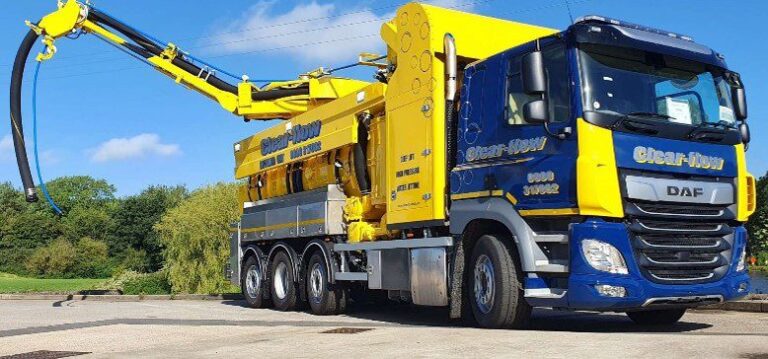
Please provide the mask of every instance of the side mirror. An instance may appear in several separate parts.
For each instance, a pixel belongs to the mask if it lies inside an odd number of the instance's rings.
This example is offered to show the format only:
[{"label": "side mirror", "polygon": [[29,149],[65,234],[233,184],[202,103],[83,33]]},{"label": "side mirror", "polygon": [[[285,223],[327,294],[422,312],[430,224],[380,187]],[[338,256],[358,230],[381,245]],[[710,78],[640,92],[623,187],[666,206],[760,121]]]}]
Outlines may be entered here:
[{"label": "side mirror", "polygon": [[525,55],[522,59],[522,80],[523,90],[526,94],[535,95],[545,94],[546,90],[546,78],[542,53],[539,51],[535,51]]},{"label": "side mirror", "polygon": [[541,97],[530,101],[523,106],[523,117],[527,123],[546,123],[549,121],[548,116],[548,105],[546,97],[547,84],[546,79],[546,74],[541,51],[534,51],[523,56],[521,66],[523,90],[526,94]]},{"label": "side mirror", "polygon": [[546,123],[549,121],[548,116],[548,107],[546,99],[536,99],[538,100],[533,100],[527,103],[523,106],[523,116],[526,122],[531,124],[538,123]]},{"label": "side mirror", "polygon": [[733,87],[732,92],[733,102],[735,115],[737,119],[742,120],[746,120],[748,114],[747,109],[746,98],[745,91],[743,87]]},{"label": "side mirror", "polygon": [[740,125],[739,126],[739,130],[743,144],[747,145],[750,141],[750,132],[748,124],[742,121]]},{"label": "side mirror", "polygon": [[747,109],[746,96],[744,87],[739,74],[734,72],[729,72],[725,74],[731,87],[731,94],[734,108],[735,116],[738,120],[746,120],[748,114]]}]

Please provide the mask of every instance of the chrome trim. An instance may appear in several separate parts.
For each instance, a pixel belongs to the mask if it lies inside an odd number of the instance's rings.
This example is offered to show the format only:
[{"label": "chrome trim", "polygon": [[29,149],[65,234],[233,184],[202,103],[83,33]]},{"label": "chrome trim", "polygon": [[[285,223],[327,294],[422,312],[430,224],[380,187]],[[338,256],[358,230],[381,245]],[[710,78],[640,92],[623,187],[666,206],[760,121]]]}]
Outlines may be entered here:
[{"label": "chrome trim", "polygon": [[334,244],[333,251],[338,252],[364,250],[377,250],[384,249],[409,248],[449,247],[453,245],[453,237],[432,237],[428,238],[423,238],[400,240],[386,240],[361,243],[348,243]]},{"label": "chrome trim", "polygon": [[649,243],[645,239],[641,239],[641,242],[648,246],[652,248],[678,249],[712,249],[717,248],[722,244],[722,239],[718,238],[716,243],[714,245],[706,246],[702,246],[680,245],[661,245]]},{"label": "chrome trim", "polygon": [[[702,296],[691,296],[669,297],[664,297],[650,298],[645,301],[642,307],[646,307],[651,305],[655,302],[664,301],[681,301],[690,300],[689,304],[690,303],[700,302],[704,302],[711,299],[716,299],[719,303],[724,301],[723,295],[706,295]],[[680,304],[686,304],[685,302]]]},{"label": "chrome trim", "polygon": [[536,298],[555,299],[559,299],[564,297],[567,293],[567,289],[553,288],[535,288],[531,289],[524,289],[524,298]]},{"label": "chrome trim", "polygon": [[685,214],[673,213],[653,212],[647,211],[641,207],[642,206],[636,203],[633,203],[637,209],[645,214],[651,215],[666,216],[691,217],[719,217],[724,214],[724,210],[722,209],[717,212],[719,213],[715,215],[701,214]]},{"label": "chrome trim", "polygon": [[719,259],[719,252],[718,254],[717,252],[718,256],[709,261],[693,262],[670,262],[658,261],[651,258],[646,254],[644,254],[644,255],[648,261],[654,264],[667,265],[694,265],[692,264],[700,265],[715,264]]},{"label": "chrome trim", "polygon": [[368,281],[368,273],[360,272],[337,272],[333,275],[337,281]]},{"label": "chrome trim", "polygon": [[723,225],[721,224],[717,224],[717,228],[712,230],[708,230],[686,229],[671,229],[654,227],[650,227],[646,225],[641,221],[637,221],[638,224],[645,229],[655,231],[679,232],[704,232],[702,233],[711,232],[716,232],[720,231],[723,227]]},{"label": "chrome trim", "polygon": [[708,279],[713,278],[715,274],[714,273],[710,273],[706,276],[701,277],[681,278],[668,278],[660,277],[648,271],[648,274],[654,278],[661,281],[693,281],[704,280]]}]

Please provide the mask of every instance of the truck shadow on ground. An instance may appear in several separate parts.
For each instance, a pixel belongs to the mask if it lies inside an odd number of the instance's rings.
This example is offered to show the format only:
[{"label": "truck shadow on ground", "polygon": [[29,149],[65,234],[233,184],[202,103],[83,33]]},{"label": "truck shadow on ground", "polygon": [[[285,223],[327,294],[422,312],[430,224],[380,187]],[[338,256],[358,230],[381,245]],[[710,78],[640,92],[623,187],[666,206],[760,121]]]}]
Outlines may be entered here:
[{"label": "truck shadow on ground", "polygon": [[[535,309],[531,325],[527,330],[544,331],[560,331],[594,333],[682,333],[711,328],[711,324],[688,321],[683,317],[681,321],[672,326],[642,326],[634,324],[624,313],[607,313],[573,312],[544,309]],[[447,308],[427,307],[393,303],[383,304],[351,303],[345,315],[349,317],[374,321],[397,325],[441,327],[464,327],[472,325],[458,320],[450,320]],[[246,306],[245,301],[224,301],[225,305]]]}]

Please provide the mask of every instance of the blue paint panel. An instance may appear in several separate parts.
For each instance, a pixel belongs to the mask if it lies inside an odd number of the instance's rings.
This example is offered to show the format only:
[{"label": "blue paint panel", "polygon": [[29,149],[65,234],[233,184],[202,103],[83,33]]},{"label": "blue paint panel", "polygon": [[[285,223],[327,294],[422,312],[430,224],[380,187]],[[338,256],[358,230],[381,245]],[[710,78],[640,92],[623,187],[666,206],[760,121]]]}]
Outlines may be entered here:
[{"label": "blue paint panel", "polygon": [[[750,291],[737,291],[740,284],[750,282],[747,272],[736,272],[735,268],[739,258],[746,245],[746,232],[743,226],[736,229],[733,255],[729,272],[721,279],[712,283],[698,284],[672,285],[652,283],[643,277],[633,255],[628,231],[624,224],[605,222],[601,220],[590,220],[573,226],[570,239],[571,256],[569,283],[567,295],[568,307],[574,309],[609,310],[617,310],[640,307],[648,298],[684,296],[722,295],[726,301],[746,295]],[[627,275],[611,274],[594,269],[587,263],[581,250],[582,239],[597,239],[614,245],[623,255],[629,271]],[[601,297],[593,287],[597,284],[605,284],[626,287],[628,297],[620,298]]]},{"label": "blue paint panel", "polygon": [[[613,137],[618,167],[640,170],[664,172],[682,173],[687,174],[709,176],[736,177],[737,173],[735,148],[733,146],[676,140],[659,138],[620,132],[614,132]],[[652,163],[639,163],[634,159],[636,147],[652,148],[659,151],[680,153],[690,158],[690,153],[695,152],[706,156],[722,158],[724,162],[721,170],[694,168],[684,161],[681,166],[663,165]]]},{"label": "blue paint panel", "polygon": [[[511,59],[534,49],[531,43],[501,53],[476,64],[466,70],[461,96],[462,100],[459,122],[458,136],[457,167],[451,175],[451,192],[455,194],[491,190],[501,190],[512,194],[518,201],[516,208],[523,209],[565,208],[576,206],[576,159],[578,152],[576,136],[561,140],[547,134],[543,126],[539,124],[525,125],[508,125],[505,109],[507,102],[507,79]],[[549,126],[552,132],[561,132],[565,126],[573,126],[573,112],[565,118],[560,118]],[[531,173],[550,173],[555,176],[553,180],[531,183],[528,177]],[[538,185],[537,189],[544,187],[549,191],[556,185],[557,193],[533,194],[525,188]],[[534,150],[516,151],[517,147],[527,148],[543,142],[543,146]],[[568,49],[567,56],[568,63],[576,59]],[[478,147],[483,149],[482,156],[488,158],[476,158]],[[574,73],[575,65],[571,63],[569,73]],[[571,106],[578,101],[570,97]],[[572,95],[579,91],[570,91]]]}]

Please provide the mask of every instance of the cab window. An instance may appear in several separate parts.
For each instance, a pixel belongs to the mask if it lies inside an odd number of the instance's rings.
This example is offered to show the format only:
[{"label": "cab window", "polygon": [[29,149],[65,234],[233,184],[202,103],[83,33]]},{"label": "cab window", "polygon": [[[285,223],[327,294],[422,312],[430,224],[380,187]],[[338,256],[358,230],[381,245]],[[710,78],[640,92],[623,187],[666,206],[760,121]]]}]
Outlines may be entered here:
[{"label": "cab window", "polygon": [[[558,41],[543,48],[542,52],[547,80],[547,95],[549,110],[549,117],[552,122],[564,122],[568,120],[570,115],[569,80],[565,43]],[[506,117],[508,125],[522,125],[529,124],[524,120],[522,109],[526,103],[537,98],[523,92],[521,66],[523,54],[510,59],[507,82]]]}]

